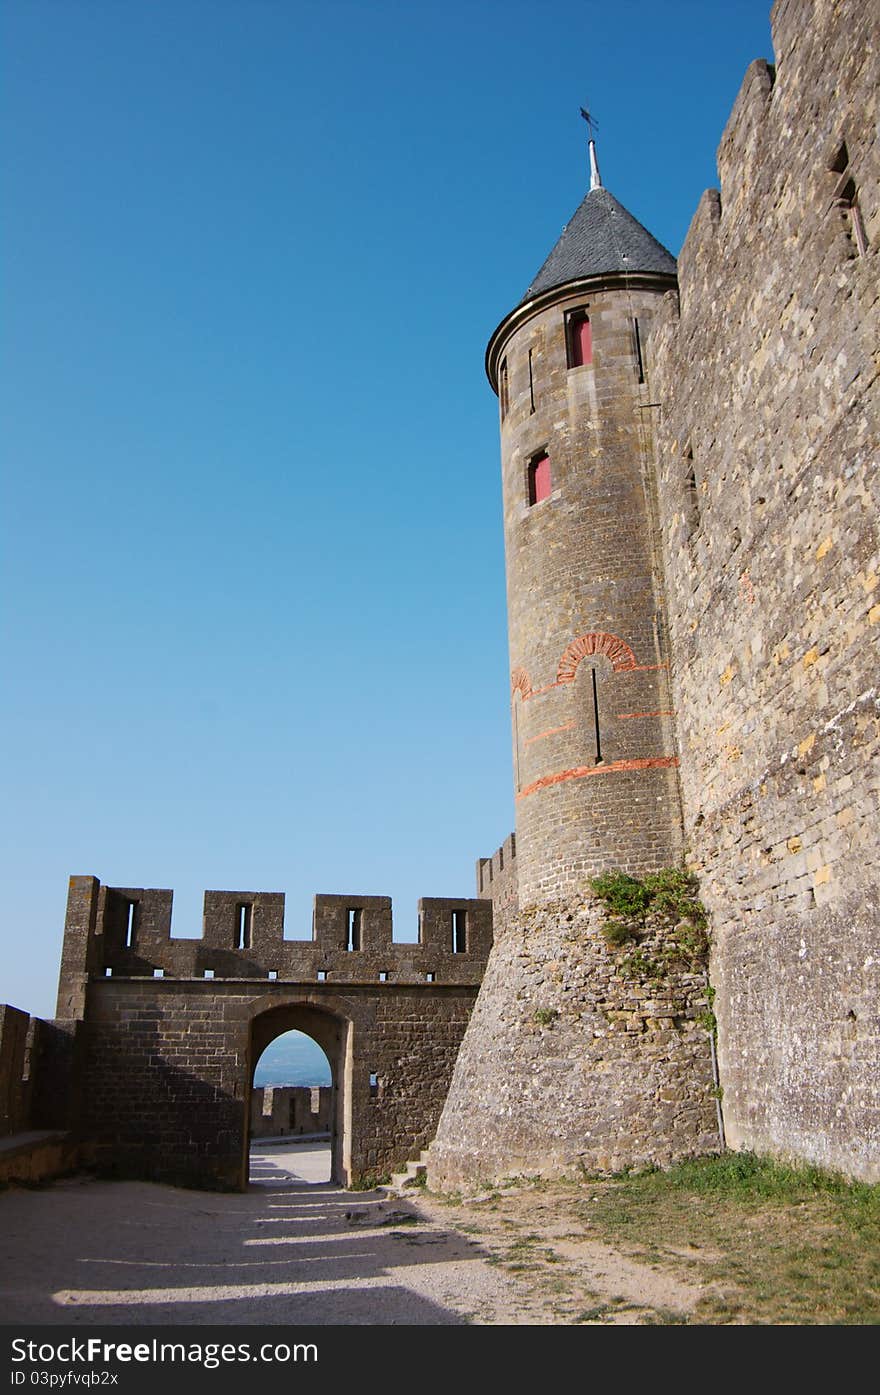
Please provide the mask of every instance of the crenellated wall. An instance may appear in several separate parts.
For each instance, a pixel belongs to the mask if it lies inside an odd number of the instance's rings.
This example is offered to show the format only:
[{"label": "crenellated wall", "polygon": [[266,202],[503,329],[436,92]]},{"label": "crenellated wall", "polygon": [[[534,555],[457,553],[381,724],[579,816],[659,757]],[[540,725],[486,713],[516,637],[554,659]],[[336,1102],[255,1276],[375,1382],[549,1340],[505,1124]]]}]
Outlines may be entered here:
[{"label": "crenellated wall", "polygon": [[491,901],[494,931],[496,935],[517,912],[519,904],[516,853],[516,836],[512,832],[491,857],[478,859],[476,865],[476,888],[478,897]]},{"label": "crenellated wall", "polygon": [[329,1133],[332,1123],[332,1090],[328,1087],[288,1086],[266,1086],[253,1088],[251,1095],[250,1132],[251,1139],[306,1136]]},{"label": "crenellated wall", "polygon": [[856,0],[782,0],[772,12],[776,69],[759,59],[748,71],[717,152],[721,187],[704,194],[679,259],[680,309],[669,295],[651,344],[659,412],[656,458],[683,797],[688,855],[699,874],[714,929],[713,973],[727,1136],[733,1146],[807,1159],[870,1180],[880,1180],[880,1105],[875,1074],[880,1036],[880,915],[877,883],[880,773],[880,553],[878,549],[878,367],[880,363],[880,155],[878,144],[880,29],[876,8]]},{"label": "crenellated wall", "polygon": [[[202,939],[171,938],[172,894],[170,890],[106,887],[92,877],[71,877],[57,1010],[60,1019],[81,1017],[85,988],[90,976],[166,976],[176,978],[244,978],[322,982],[377,981],[420,982],[430,973],[436,981],[474,983],[475,967],[484,965],[492,940],[492,908],[479,899],[422,898],[418,904],[418,943],[393,942],[391,898],[378,896],[317,894],[314,899],[312,937],[308,940],[284,939],[284,893],[206,891]],[[453,916],[464,919],[465,946],[457,952],[453,948]],[[350,948],[352,916],[356,948]]]},{"label": "crenellated wall", "polygon": [[94,877],[72,877],[70,887],[58,1013],[80,1021],[83,1042],[81,1130],[92,1164],[109,1173],[232,1189],[246,1184],[248,1125],[254,1067],[266,1044],[294,1028],[312,1035],[328,1056],[333,1076],[331,1117],[334,1177],[348,1184],[391,1172],[425,1147],[433,1135],[492,941],[492,907],[486,900],[426,898],[419,902],[419,943],[393,942],[391,899],[384,897],[317,895],[311,941],[284,941],[284,896],[278,893],[206,892],[204,937],[200,940],[171,939],[171,891],[103,886]]}]

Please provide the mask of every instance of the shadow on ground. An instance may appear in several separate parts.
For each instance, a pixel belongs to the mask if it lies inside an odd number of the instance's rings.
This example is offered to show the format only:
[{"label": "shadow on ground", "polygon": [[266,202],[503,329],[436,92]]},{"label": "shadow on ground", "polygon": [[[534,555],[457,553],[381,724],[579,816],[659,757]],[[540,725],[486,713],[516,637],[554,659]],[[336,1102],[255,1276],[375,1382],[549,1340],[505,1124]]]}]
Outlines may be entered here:
[{"label": "shadow on ground", "polygon": [[13,1188],[0,1195],[0,1289],[5,1323],[52,1324],[455,1324],[512,1320],[502,1314],[510,1303],[505,1277],[487,1265],[478,1246],[466,1236],[420,1218],[415,1208],[381,1192],[354,1193],[312,1178],[329,1174],[329,1157],[323,1145],[256,1148],[252,1153],[250,1189],[242,1195],[195,1192],[149,1183],[103,1181],[80,1176],[37,1189]]}]

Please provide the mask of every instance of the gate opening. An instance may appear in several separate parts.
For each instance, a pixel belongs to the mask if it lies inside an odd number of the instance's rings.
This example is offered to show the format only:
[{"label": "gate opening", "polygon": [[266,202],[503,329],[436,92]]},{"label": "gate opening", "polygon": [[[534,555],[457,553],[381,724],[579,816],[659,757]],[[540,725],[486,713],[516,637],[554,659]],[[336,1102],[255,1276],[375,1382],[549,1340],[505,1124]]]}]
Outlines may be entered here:
[{"label": "gate opening", "polygon": [[249,1094],[247,1168],[248,1183],[253,1186],[296,1186],[347,1181],[345,1102],[347,1023],[310,1005],[291,1005],[270,1010],[253,1020],[251,1031],[252,1074]]}]

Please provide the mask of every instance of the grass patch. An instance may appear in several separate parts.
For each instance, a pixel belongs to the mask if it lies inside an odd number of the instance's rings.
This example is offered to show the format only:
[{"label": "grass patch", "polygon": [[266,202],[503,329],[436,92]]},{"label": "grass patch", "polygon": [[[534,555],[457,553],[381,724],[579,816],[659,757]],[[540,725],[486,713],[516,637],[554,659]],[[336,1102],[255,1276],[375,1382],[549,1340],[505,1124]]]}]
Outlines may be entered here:
[{"label": "grass patch", "polygon": [[[653,1171],[619,1178],[578,1210],[593,1234],[611,1242],[623,1243],[639,1257],[685,1271],[713,1288],[699,1303],[692,1322],[880,1324],[880,1187],[851,1182],[815,1167],[793,1167],[744,1153],[730,1154],[684,1163],[666,1172]],[[685,1259],[674,1251],[686,1247],[692,1251]]]}]

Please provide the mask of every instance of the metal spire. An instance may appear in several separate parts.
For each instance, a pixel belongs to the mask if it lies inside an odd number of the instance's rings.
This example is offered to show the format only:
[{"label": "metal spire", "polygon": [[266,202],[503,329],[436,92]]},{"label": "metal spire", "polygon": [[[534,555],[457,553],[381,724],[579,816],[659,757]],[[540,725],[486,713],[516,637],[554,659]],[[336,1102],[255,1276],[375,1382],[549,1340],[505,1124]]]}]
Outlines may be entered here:
[{"label": "metal spire", "polygon": [[603,187],[598,165],[594,135],[594,131],[598,126],[591,114],[583,108],[580,108],[580,114],[587,124],[590,133],[589,144],[590,170],[590,190]]}]

